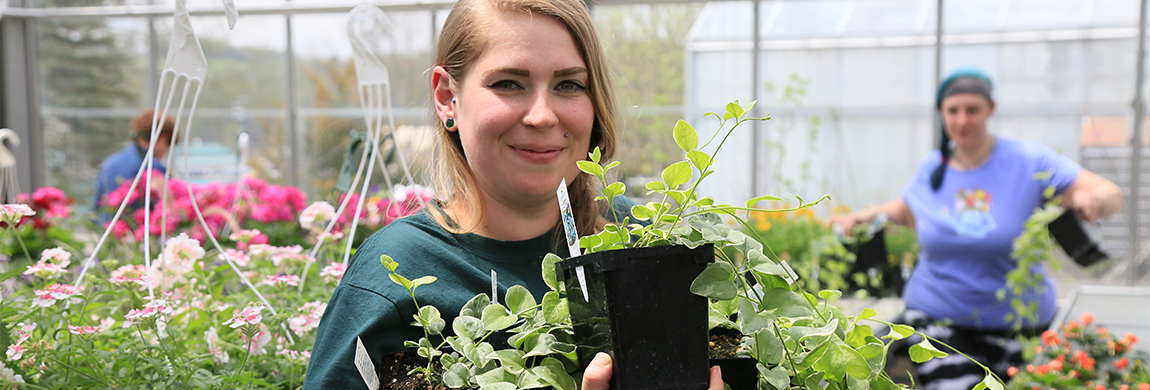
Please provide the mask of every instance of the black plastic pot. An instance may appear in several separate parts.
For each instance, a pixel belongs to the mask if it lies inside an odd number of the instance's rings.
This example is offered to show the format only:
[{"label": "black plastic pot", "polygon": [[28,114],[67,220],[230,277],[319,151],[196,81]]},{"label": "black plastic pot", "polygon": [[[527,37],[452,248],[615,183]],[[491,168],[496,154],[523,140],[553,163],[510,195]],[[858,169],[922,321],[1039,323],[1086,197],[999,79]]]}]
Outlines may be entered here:
[{"label": "black plastic pot", "polygon": [[[707,298],[690,293],[690,284],[714,258],[714,247],[709,244],[693,249],[682,246],[664,246],[605,251],[567,259],[557,265],[558,277],[565,282],[579,360],[584,367],[599,352],[605,352],[613,356],[612,390],[648,389],[707,389],[709,377]],[[576,269],[582,265],[589,300],[584,300],[584,291],[580,286]]]},{"label": "black plastic pot", "polygon": [[757,367],[757,360],[753,358],[724,358],[722,359],[710,359],[710,366],[720,366],[723,381],[730,387],[730,390],[758,390],[758,385],[759,373]]},{"label": "black plastic pot", "polygon": [[[852,268],[847,274],[848,292],[859,290],[866,290],[870,296],[879,297],[901,295],[904,283],[899,265],[891,266],[889,260],[889,254],[886,247],[884,234],[885,228],[877,231],[869,241],[861,243],[855,243],[847,245],[847,249],[856,255],[856,260]],[[868,285],[858,285],[852,276],[856,273],[867,275],[868,279],[881,278],[881,287],[875,287]]]},{"label": "black plastic pot", "polygon": [[1099,248],[1098,244],[1092,241],[1087,235],[1075,210],[1069,209],[1047,225],[1052,235],[1068,255],[1077,263],[1085,267],[1107,259],[1108,255]]}]

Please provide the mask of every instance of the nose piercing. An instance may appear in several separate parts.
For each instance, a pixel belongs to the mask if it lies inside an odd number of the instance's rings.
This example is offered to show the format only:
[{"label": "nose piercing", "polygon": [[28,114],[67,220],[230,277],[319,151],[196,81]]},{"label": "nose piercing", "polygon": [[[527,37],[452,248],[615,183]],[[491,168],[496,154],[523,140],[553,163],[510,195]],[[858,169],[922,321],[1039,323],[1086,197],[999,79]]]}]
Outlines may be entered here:
[{"label": "nose piercing", "polygon": [[445,122],[445,124],[446,128],[450,129],[454,127],[455,123],[455,121],[454,119],[449,117]]},{"label": "nose piercing", "polygon": [[569,137],[569,133],[565,133],[564,136],[565,138]]}]

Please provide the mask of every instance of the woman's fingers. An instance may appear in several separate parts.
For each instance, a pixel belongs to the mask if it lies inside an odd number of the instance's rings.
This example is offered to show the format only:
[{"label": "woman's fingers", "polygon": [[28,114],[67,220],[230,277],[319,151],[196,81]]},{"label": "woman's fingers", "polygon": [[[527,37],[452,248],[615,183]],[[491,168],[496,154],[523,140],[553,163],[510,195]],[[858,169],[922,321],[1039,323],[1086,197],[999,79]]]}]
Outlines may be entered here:
[{"label": "woman's fingers", "polygon": [[[612,373],[612,361],[610,356],[600,351],[590,363],[584,372],[582,386],[582,390],[608,390]],[[714,389],[714,374],[712,373],[711,389]],[[720,380],[719,390],[723,388]]]},{"label": "woman's fingers", "polygon": [[721,370],[719,366],[713,366],[710,370],[709,390],[724,390],[724,383],[722,380]]}]

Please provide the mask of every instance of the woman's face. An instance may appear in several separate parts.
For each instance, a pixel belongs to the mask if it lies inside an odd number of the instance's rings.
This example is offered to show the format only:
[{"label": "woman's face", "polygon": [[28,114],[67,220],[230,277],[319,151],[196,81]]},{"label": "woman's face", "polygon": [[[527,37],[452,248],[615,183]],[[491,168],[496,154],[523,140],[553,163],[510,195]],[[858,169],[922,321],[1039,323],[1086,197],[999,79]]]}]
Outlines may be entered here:
[{"label": "woman's face", "polygon": [[[450,131],[458,131],[467,161],[485,198],[513,205],[537,204],[555,199],[555,191],[564,177],[569,184],[580,174],[575,161],[586,159],[595,115],[587,87],[589,77],[587,67],[577,46],[565,26],[552,17],[516,12],[502,13],[487,37],[488,46],[451,93],[455,101],[440,108],[440,114],[455,118],[455,127]],[[438,101],[444,102],[440,89],[437,84]]]},{"label": "woman's face", "polygon": [[941,109],[947,134],[957,147],[966,148],[976,147],[985,141],[988,134],[986,126],[987,120],[994,110],[993,104],[982,95],[973,93],[959,93],[943,99]]}]

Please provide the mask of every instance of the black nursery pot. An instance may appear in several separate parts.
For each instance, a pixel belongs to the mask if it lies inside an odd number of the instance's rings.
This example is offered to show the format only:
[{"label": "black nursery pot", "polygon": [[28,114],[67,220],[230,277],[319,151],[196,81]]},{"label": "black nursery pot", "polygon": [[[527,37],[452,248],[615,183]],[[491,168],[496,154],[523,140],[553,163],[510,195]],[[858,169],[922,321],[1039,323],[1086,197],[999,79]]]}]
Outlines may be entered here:
[{"label": "black nursery pot", "polygon": [[[847,281],[851,291],[858,290],[867,290],[870,296],[878,297],[887,296],[897,296],[901,294],[904,283],[900,267],[889,265],[889,255],[885,242],[884,228],[874,233],[873,237],[868,242],[849,244],[847,249],[856,255],[856,260],[852,268],[848,273]],[[877,288],[869,285],[859,286],[850,275],[861,272],[871,278],[882,278],[882,286]]]},{"label": "black nursery pot", "polygon": [[[709,244],[692,249],[682,246],[663,246],[604,251],[567,259],[557,265],[558,277],[565,282],[578,356],[584,368],[598,352],[605,352],[613,356],[612,390],[650,389],[707,389],[709,379],[707,298],[689,292],[692,282],[714,258],[713,246]],[[589,300],[585,301],[575,269],[583,266]]]},{"label": "black nursery pot", "polygon": [[1068,255],[1077,263],[1085,267],[1107,259],[1108,255],[1100,249],[1098,245],[1089,238],[1082,226],[1076,211],[1068,208],[1064,213],[1048,224],[1048,228],[1052,235]]}]

